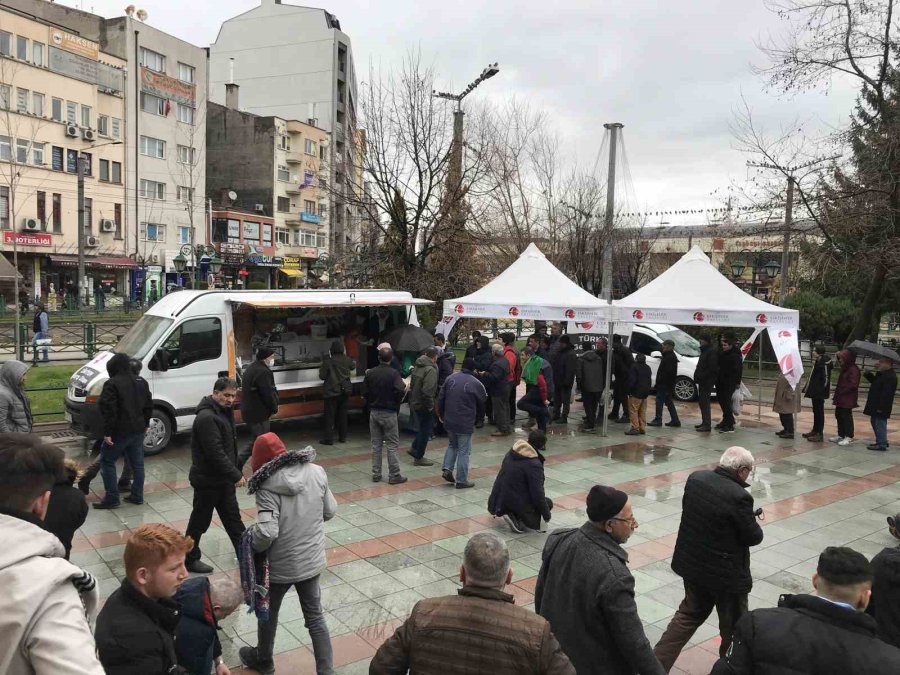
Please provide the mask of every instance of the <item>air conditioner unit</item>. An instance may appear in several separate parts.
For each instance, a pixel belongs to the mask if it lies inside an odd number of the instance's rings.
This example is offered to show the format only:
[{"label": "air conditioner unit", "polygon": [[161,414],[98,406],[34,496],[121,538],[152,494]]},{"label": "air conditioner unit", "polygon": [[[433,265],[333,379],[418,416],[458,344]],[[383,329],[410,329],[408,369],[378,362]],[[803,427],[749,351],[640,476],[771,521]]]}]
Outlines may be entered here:
[{"label": "air conditioner unit", "polygon": [[93,130],[86,128],[82,128],[81,132],[83,139],[87,141],[95,141],[95,133]]},{"label": "air conditioner unit", "polygon": [[95,248],[99,246],[100,242],[98,237],[92,235],[85,237],[85,247]]},{"label": "air conditioner unit", "polygon": [[159,254],[154,253],[149,256],[150,258],[150,262],[154,264],[158,264],[160,260],[159,255]]},{"label": "air conditioner unit", "polygon": [[100,231],[102,232],[111,233],[116,231],[116,225],[114,221],[109,219],[102,219],[100,222]]},{"label": "air conditioner unit", "polygon": [[74,124],[66,124],[66,136],[71,137],[78,137],[79,133],[78,127]]},{"label": "air conditioner unit", "polygon": [[255,211],[258,213],[264,213],[265,209],[264,205],[262,204],[257,203],[256,205],[255,203]]},{"label": "air conditioner unit", "polygon": [[28,232],[41,231],[41,221],[33,218],[24,218],[23,221],[23,225],[22,230]]}]

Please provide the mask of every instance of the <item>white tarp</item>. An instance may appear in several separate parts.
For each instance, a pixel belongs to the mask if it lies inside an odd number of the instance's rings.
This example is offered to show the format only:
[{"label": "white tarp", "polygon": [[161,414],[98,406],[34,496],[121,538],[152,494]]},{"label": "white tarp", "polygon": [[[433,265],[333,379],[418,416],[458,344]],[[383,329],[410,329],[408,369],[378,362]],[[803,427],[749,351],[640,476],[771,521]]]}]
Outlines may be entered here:
[{"label": "white tarp", "polygon": [[791,387],[796,390],[804,371],[804,367],[799,348],[796,330],[774,328],[770,327],[767,331],[770,339],[780,368]]},{"label": "white tarp", "polygon": [[699,247],[695,246],[674,265],[647,284],[625,298],[614,303],[619,319],[679,325],[699,325],[745,327],[779,327],[796,328],[799,324],[799,312],[767,303],[744,292],[718,271]]},{"label": "white tarp", "polygon": [[444,316],[488,318],[502,318],[594,322],[608,317],[608,305],[580,287],[552,264],[532,242],[515,262],[490,282],[480,289],[466,296],[444,301]]}]

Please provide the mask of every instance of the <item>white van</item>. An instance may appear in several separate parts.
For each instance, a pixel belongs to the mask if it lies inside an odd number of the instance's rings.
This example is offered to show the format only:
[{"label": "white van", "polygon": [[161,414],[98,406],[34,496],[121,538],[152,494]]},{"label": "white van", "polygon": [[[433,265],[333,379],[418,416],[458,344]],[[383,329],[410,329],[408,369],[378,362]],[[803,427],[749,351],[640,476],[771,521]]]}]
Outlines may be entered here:
[{"label": "white van", "polygon": [[[145,453],[150,456],[165,449],[174,434],[190,430],[199,401],[211,392],[215,379],[226,376],[240,380],[242,371],[253,360],[256,349],[264,345],[275,352],[274,376],[281,403],[273,420],[320,414],[323,410],[319,365],[335,339],[343,340],[347,354],[358,363],[350,407],[363,407],[360,389],[365,370],[377,357],[375,347],[393,328],[410,323],[418,326],[415,305],[430,304],[405,292],[378,290],[336,290],[192,291],[185,290],[166,295],[137,320],[112,351],[100,352],[71,377],[66,397],[65,415],[72,428],[93,438],[103,437],[97,402],[107,377],[106,363],[114,352],[125,353],[141,362],[152,393],[154,409],[149,431],[145,437]],[[240,422],[239,403],[236,407],[236,422]]]}]

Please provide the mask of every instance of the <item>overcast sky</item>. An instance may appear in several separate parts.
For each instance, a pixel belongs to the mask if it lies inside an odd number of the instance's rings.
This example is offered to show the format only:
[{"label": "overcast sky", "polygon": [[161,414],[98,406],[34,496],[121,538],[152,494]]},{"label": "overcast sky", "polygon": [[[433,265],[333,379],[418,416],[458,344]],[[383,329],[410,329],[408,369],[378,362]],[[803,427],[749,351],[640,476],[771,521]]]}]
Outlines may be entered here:
[{"label": "overcast sky", "polygon": [[[498,102],[515,95],[550,113],[562,136],[563,151],[575,161],[592,166],[604,135],[603,122],[624,122],[624,138],[638,208],[685,209],[721,206],[712,193],[746,177],[745,157],[736,150],[730,127],[743,92],[760,124],[773,130],[798,118],[817,126],[844,125],[856,92],[840,82],[827,97],[824,93],[778,98],[750,68],[766,62],[755,44],[784,28],[766,8],[761,0],[569,0],[560,4],[523,0],[387,0],[331,0],[323,7],[336,15],[352,41],[359,80],[365,80],[370,64],[384,68],[398,63],[409,49],[420,48],[427,61],[434,63],[440,89],[466,86],[489,62],[500,62],[501,74],[482,85],[475,94]],[[202,47],[214,41],[221,22],[258,5],[259,0],[135,0],[136,7],[146,9],[150,24]],[[120,16],[130,0],[56,0],[109,17]]]}]

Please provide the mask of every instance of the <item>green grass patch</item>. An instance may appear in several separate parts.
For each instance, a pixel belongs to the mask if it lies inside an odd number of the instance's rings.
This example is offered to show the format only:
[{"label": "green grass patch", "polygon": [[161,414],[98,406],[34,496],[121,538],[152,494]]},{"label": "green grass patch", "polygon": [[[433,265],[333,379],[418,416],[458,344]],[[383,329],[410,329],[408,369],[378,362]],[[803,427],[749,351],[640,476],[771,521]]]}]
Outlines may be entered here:
[{"label": "green grass patch", "polygon": [[[72,375],[80,366],[74,365],[41,365],[29,369],[26,381],[26,392],[30,401],[35,423],[41,422],[62,421],[67,386]],[[49,391],[34,391],[41,389],[59,387]]]}]

